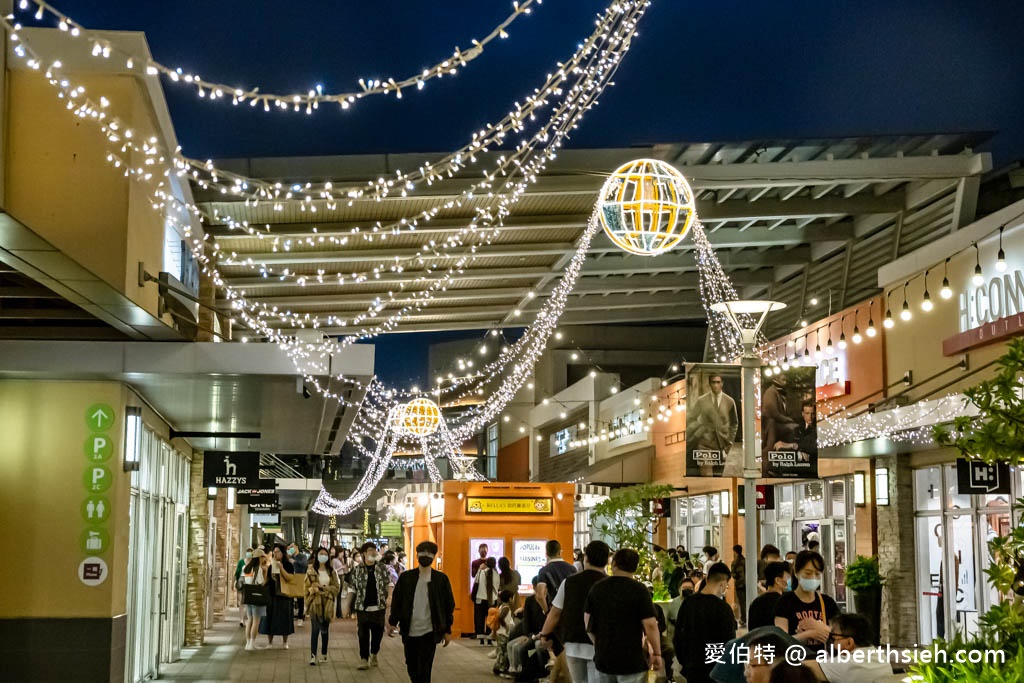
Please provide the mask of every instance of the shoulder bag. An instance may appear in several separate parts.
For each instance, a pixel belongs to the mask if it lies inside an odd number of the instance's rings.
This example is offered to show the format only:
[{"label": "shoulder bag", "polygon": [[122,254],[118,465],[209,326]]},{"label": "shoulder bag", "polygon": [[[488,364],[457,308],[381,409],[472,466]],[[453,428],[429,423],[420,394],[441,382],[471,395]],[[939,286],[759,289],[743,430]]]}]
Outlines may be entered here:
[{"label": "shoulder bag", "polygon": [[297,572],[290,574],[283,571],[279,575],[279,589],[281,594],[287,597],[294,598],[305,598],[305,576],[301,575]]},{"label": "shoulder bag", "polygon": [[269,602],[269,593],[266,584],[243,584],[243,603],[248,605],[261,606],[266,606]]}]

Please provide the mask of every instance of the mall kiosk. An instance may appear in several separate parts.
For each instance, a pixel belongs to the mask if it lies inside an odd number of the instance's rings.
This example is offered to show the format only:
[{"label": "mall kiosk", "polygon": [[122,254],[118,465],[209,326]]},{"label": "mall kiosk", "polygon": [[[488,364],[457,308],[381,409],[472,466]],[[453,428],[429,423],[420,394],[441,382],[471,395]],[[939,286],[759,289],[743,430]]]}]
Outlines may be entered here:
[{"label": "mall kiosk", "polygon": [[574,519],[575,485],[562,482],[546,483],[475,482],[446,481],[421,492],[407,494],[404,504],[404,541],[410,557],[415,557],[415,545],[428,539],[440,546],[437,565],[450,579],[456,602],[453,635],[474,636],[473,607],[470,596],[472,586],[470,563],[478,557],[479,544],[488,544],[490,557],[507,557],[522,577],[521,593],[532,592],[531,581],[545,561],[545,544],[548,539],[557,539],[562,543],[564,559],[572,563]]}]

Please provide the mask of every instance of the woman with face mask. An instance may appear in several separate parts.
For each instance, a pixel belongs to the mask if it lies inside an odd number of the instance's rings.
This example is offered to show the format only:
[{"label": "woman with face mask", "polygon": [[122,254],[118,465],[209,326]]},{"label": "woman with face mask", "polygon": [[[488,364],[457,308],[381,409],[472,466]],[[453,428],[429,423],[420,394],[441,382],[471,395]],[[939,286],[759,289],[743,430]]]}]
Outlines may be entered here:
[{"label": "woman with face mask", "polygon": [[285,546],[279,543],[272,550],[268,581],[269,603],[267,607],[267,614],[260,620],[259,633],[268,636],[267,647],[272,647],[275,636],[283,636],[283,649],[288,649],[288,638],[294,631],[292,609],[294,600],[281,591],[281,574],[294,574],[294,566],[288,558]]},{"label": "woman with face mask", "polygon": [[796,584],[795,590],[783,593],[777,602],[774,611],[774,624],[806,645],[810,652],[815,652],[824,648],[830,633],[829,622],[840,612],[836,603],[831,597],[820,592],[822,578],[825,566],[824,560],[819,553],[807,550],[797,554],[793,567]]},{"label": "woman with face mask", "polygon": [[326,547],[320,547],[313,557],[313,561],[309,564],[305,578],[305,608],[310,620],[311,628],[311,651],[309,663],[312,666],[317,664],[316,649],[318,638],[323,642],[319,660],[322,664],[327,661],[329,627],[335,608],[335,601],[340,589],[340,585],[337,575],[329,563],[329,555]]},{"label": "woman with face mask", "polygon": [[245,565],[253,559],[253,548],[247,548],[242,558],[239,559],[237,563],[234,577],[237,603],[240,609],[240,627],[244,628],[247,626],[246,619],[246,611],[243,602],[243,581],[242,576]]}]

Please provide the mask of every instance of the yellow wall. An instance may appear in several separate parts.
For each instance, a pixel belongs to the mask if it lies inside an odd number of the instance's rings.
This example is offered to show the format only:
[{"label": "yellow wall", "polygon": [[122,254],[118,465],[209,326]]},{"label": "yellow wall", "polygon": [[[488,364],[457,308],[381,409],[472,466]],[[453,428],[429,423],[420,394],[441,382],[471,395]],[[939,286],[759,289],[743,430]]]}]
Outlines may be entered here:
[{"label": "yellow wall", "polygon": [[[125,390],[119,383],[0,380],[0,467],[4,480],[3,503],[0,507],[0,525],[8,539],[8,559],[0,565],[0,618],[36,617],[110,617],[126,613],[126,584],[129,530],[129,475],[123,472],[123,449]],[[89,588],[78,579],[78,566],[87,555],[82,549],[80,537],[86,527],[81,510],[87,496],[82,479],[89,464],[83,448],[90,433],[85,419],[88,407],[101,402],[115,409],[115,421],[105,432],[113,441],[112,454],[105,464],[113,476],[113,486],[104,494],[111,504],[112,514],[104,526],[112,538],[108,551],[97,555],[106,561],[110,574],[102,585]]]},{"label": "yellow wall", "polygon": [[[155,315],[158,293],[152,283],[140,289],[137,283],[137,265],[141,260],[152,274],[163,269],[163,217],[150,206],[150,189],[127,177],[105,159],[111,151],[137,166],[144,160],[120,153],[120,147],[108,142],[96,124],[82,121],[67,111],[41,73],[26,71],[8,72],[9,103],[7,141],[5,210],[88,270]],[[91,76],[75,77],[95,99],[104,94],[110,101],[109,112],[132,127],[136,141],[156,134],[157,128],[146,94],[137,79],[125,76]]]}]

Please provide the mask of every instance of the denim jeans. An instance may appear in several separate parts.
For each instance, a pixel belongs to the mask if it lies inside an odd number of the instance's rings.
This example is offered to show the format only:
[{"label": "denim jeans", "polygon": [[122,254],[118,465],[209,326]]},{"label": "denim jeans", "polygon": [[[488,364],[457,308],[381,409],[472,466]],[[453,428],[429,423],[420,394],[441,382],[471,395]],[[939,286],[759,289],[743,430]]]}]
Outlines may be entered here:
[{"label": "denim jeans", "polygon": [[567,655],[566,660],[570,674],[573,683],[598,683],[597,672],[593,660],[576,657],[571,657]]},{"label": "denim jeans", "polygon": [[632,674],[608,674],[597,671],[596,683],[645,683],[648,675],[646,671]]},{"label": "denim jeans", "polygon": [[311,633],[311,654],[315,656],[318,638],[322,639],[322,654],[327,655],[330,622],[326,619],[315,617],[310,617]]}]

